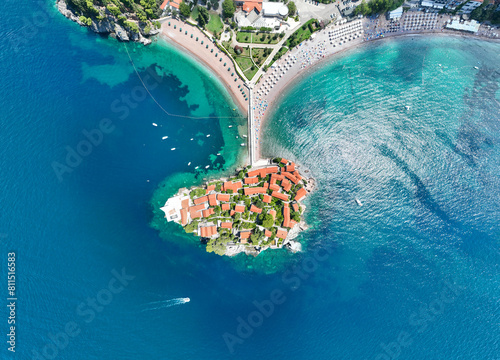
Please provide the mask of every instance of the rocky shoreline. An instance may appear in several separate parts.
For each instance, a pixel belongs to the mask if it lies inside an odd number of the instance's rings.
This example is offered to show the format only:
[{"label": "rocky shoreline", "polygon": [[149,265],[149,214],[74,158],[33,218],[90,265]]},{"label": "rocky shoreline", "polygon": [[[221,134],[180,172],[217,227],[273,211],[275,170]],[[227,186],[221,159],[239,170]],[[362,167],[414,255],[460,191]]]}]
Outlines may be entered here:
[{"label": "rocky shoreline", "polygon": [[96,33],[108,35],[122,41],[126,42],[130,41],[139,42],[145,45],[148,45],[152,43],[151,37],[157,35],[161,30],[155,26],[155,24],[148,20],[147,22],[141,22],[134,18],[134,14],[124,14],[128,21],[137,25],[138,31],[120,24],[118,19],[105,8],[107,7],[98,7],[97,10],[102,14],[103,20],[91,19],[91,24],[84,23],[74,10],[69,7],[65,0],[57,0],[57,8],[59,12],[67,18],[77,23],[81,26],[87,27]]}]

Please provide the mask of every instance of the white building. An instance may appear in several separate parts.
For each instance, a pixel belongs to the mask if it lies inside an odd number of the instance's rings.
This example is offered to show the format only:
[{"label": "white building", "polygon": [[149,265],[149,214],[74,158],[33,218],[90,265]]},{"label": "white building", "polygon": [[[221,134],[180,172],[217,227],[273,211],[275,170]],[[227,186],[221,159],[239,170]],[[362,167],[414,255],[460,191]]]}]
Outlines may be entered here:
[{"label": "white building", "polygon": [[285,18],[288,14],[289,11],[287,6],[283,3],[277,2],[263,2],[262,5],[262,14],[266,17],[272,17]]},{"label": "white building", "polygon": [[399,20],[402,16],[403,12],[403,8],[401,5],[400,7],[394,10],[389,12],[388,16],[389,20]]},{"label": "white building", "polygon": [[450,23],[446,25],[446,28],[454,30],[465,31],[475,33],[479,30],[480,24],[480,23],[474,20],[466,21],[462,21],[462,22],[456,19],[455,19],[450,22]]},{"label": "white building", "polygon": [[470,13],[481,5],[482,5],[483,1],[484,0],[473,0],[468,2],[462,7],[461,12],[465,14],[466,14]]}]

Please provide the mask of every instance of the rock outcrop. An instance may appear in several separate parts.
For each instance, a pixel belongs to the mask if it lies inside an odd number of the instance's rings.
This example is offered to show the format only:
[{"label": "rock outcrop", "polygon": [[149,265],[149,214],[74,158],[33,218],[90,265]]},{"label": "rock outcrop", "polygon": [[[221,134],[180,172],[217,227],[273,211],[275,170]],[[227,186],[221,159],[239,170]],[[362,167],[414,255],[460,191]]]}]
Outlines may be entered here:
[{"label": "rock outcrop", "polygon": [[67,18],[77,23],[82,26],[88,27],[93,31],[100,34],[107,34],[118,39],[118,40],[126,42],[130,41],[139,42],[145,45],[148,45],[152,43],[151,37],[152,37],[160,33],[160,29],[157,29],[151,22],[143,23],[133,19],[134,14],[126,14],[127,18],[127,21],[135,23],[139,31],[130,29],[126,26],[120,25],[124,22],[119,23],[118,19],[104,7],[97,8],[104,17],[102,20],[93,19],[90,26],[81,21],[77,13],[69,7],[65,0],[57,0],[57,7],[59,12]]}]

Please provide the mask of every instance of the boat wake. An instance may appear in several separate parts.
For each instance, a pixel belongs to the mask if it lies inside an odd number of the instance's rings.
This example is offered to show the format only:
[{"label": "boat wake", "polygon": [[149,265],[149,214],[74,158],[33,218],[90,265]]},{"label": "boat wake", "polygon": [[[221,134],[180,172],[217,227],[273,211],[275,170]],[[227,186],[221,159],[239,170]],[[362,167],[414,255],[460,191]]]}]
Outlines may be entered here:
[{"label": "boat wake", "polygon": [[142,312],[147,311],[156,310],[166,308],[173,306],[180,305],[190,302],[190,298],[176,298],[174,299],[166,300],[151,302],[144,305],[146,306],[150,306],[147,308],[142,310]]}]

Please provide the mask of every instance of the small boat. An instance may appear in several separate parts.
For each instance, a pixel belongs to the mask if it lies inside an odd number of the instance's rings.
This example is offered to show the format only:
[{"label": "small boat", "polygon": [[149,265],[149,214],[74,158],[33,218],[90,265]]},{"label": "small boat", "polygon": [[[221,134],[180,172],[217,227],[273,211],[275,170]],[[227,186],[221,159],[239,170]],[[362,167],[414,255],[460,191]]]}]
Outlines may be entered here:
[{"label": "small boat", "polygon": [[220,156],[222,154],[218,153],[217,152],[217,156]]},{"label": "small boat", "polygon": [[210,137],[210,134],[209,134],[205,136],[208,137],[206,138]]},{"label": "small boat", "polygon": [[247,145],[245,143],[241,143],[241,144],[239,145],[243,147]]},{"label": "small boat", "polygon": [[232,128],[232,125],[227,126],[230,128]]},{"label": "small boat", "polygon": [[206,169],[210,167],[210,165],[208,165],[204,167],[206,168]]},{"label": "small boat", "polygon": [[247,135],[243,135],[242,134],[243,138],[247,138]]},{"label": "small boat", "polygon": [[158,125],[156,123],[152,123],[153,126],[157,127]]},{"label": "small boat", "polygon": [[169,137],[167,136],[163,136],[162,139],[163,140],[167,139]]},{"label": "small boat", "polygon": [[191,164],[191,162],[189,162],[188,165],[189,167]]},{"label": "small boat", "polygon": [[237,135],[236,138],[239,138]]},{"label": "small boat", "polygon": [[199,167],[200,166],[196,166],[195,169],[198,169]]},{"label": "small boat", "polygon": [[406,110],[410,110],[410,106],[405,106]]},{"label": "small boat", "polygon": [[173,147],[175,148],[171,148],[172,152],[173,151],[177,148]]},{"label": "small boat", "polygon": [[358,206],[362,206],[363,205],[361,201],[359,199],[355,198],[355,200]]},{"label": "small boat", "polygon": [[478,70],[479,68],[476,66],[474,66],[474,69]]},{"label": "small boat", "polygon": [[195,139],[193,138],[189,139],[192,141]]}]

